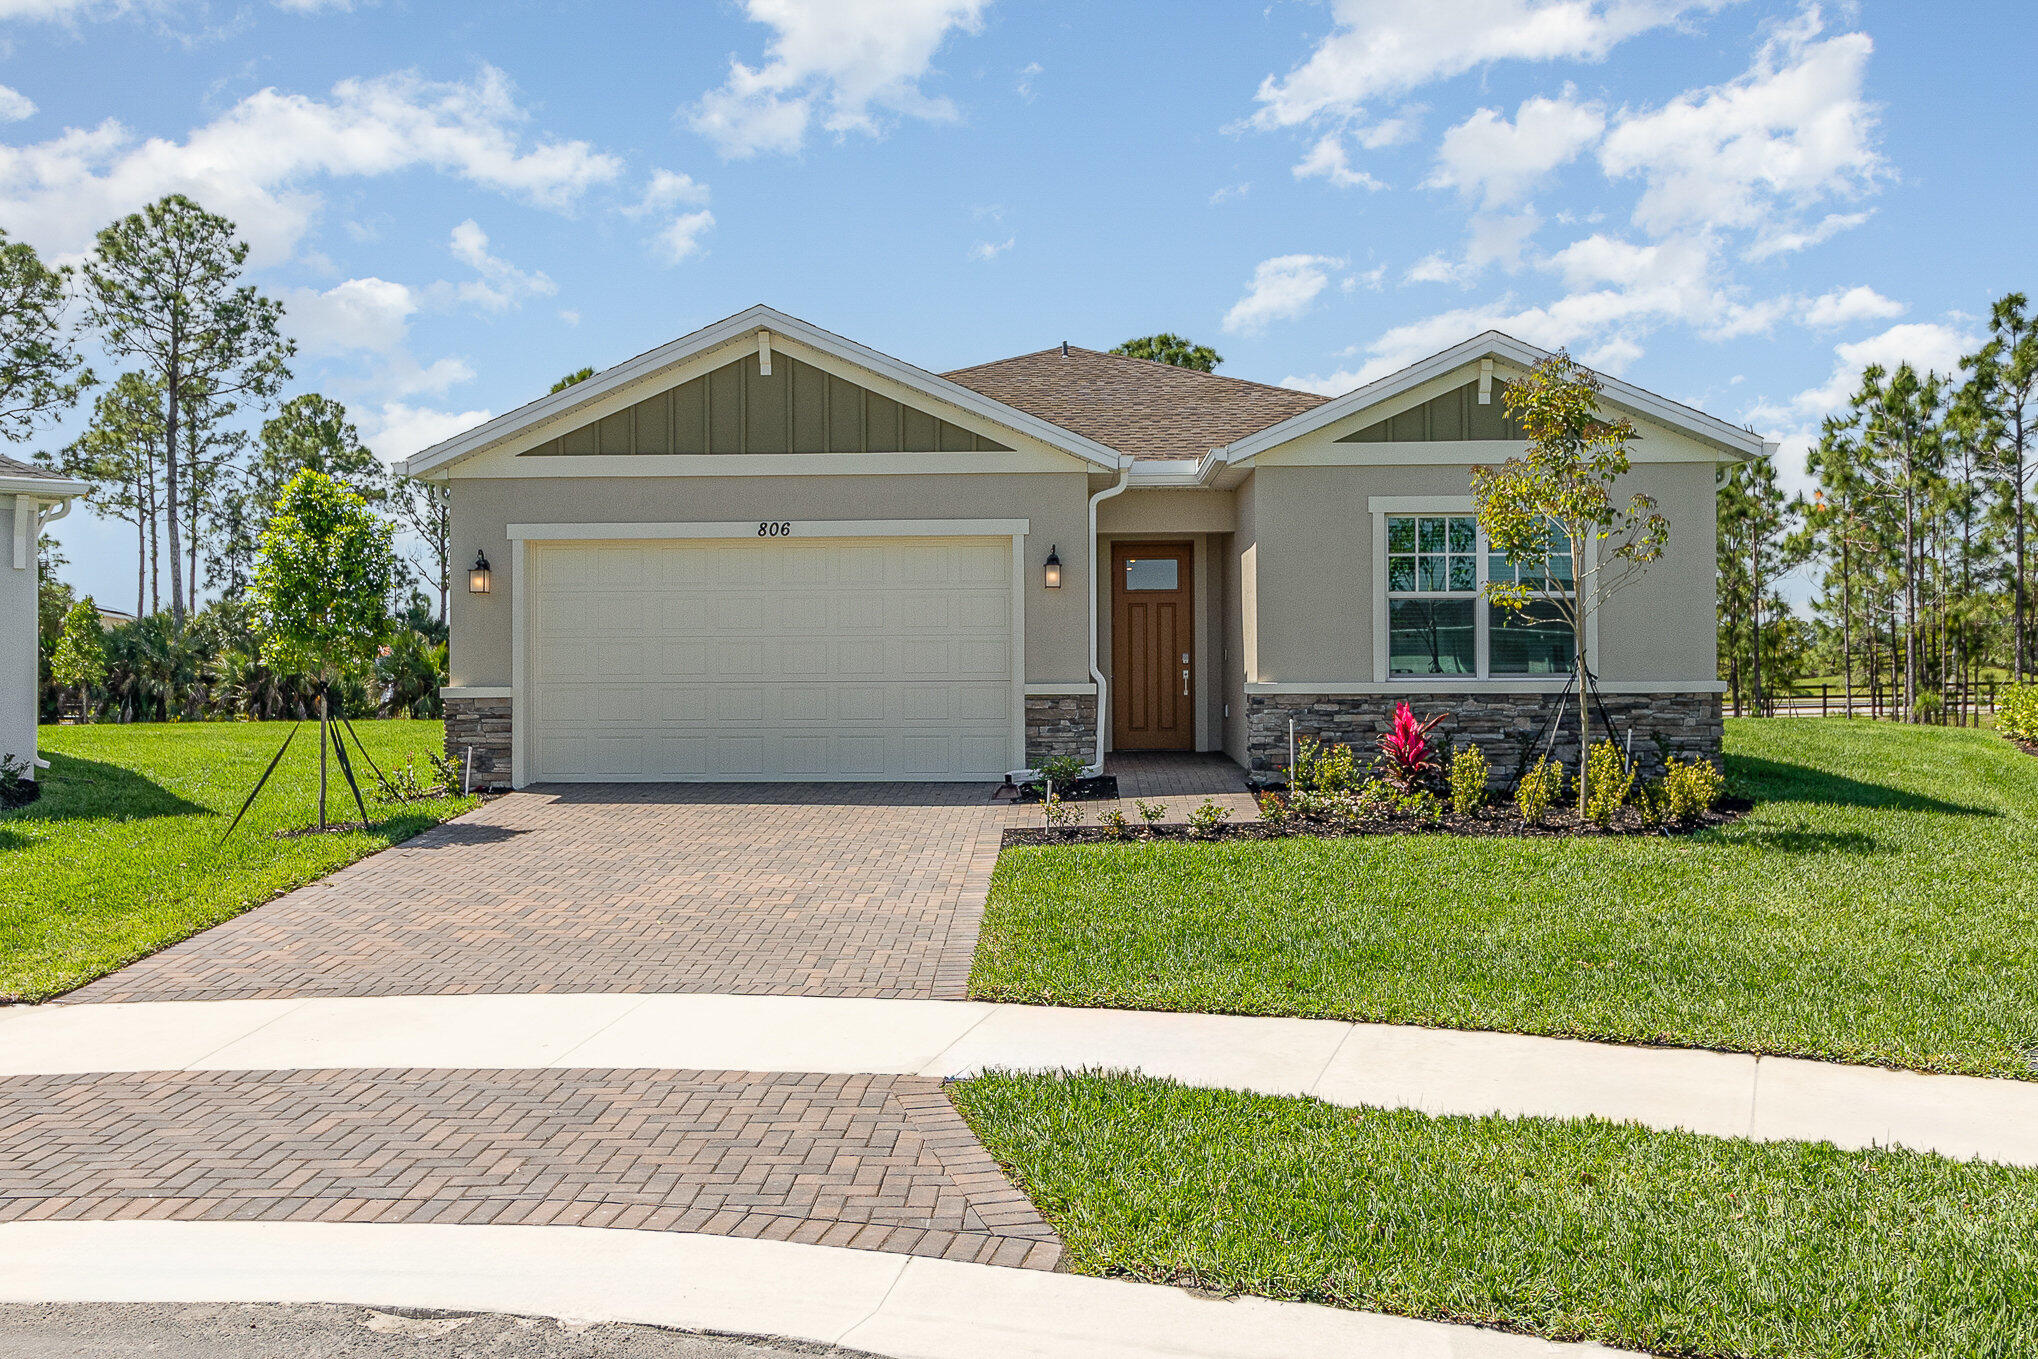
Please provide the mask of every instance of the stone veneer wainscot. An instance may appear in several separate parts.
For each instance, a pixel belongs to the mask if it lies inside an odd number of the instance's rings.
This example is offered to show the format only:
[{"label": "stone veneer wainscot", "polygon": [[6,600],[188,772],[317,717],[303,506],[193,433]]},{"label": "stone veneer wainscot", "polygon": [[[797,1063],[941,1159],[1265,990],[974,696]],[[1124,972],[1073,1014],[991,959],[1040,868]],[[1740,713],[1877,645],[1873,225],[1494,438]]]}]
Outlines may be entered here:
[{"label": "stone veneer wainscot", "polygon": [[[1546,693],[1377,694],[1373,695],[1285,694],[1248,695],[1249,774],[1258,779],[1286,778],[1289,721],[1294,720],[1297,742],[1304,736],[1351,745],[1364,758],[1369,757],[1378,735],[1390,729],[1395,708],[1405,698],[1418,719],[1448,713],[1434,733],[1448,743],[1475,743],[1484,750],[1496,788],[1510,782],[1525,749],[1544,732],[1554,695]],[[1715,693],[1605,694],[1604,705],[1622,740],[1633,730],[1632,752],[1644,774],[1660,774],[1665,755],[1721,762],[1723,740],[1721,696]],[[1557,738],[1553,757],[1575,768],[1577,760],[1575,698],[1565,700],[1569,721]],[[1591,712],[1595,741],[1607,735],[1598,707]]]},{"label": "stone veneer wainscot", "polygon": [[509,697],[480,697],[448,695],[443,699],[446,750],[449,757],[466,760],[471,747],[471,767],[465,770],[473,790],[506,790],[510,787],[512,702]]},{"label": "stone veneer wainscot", "polygon": [[1025,700],[1026,761],[1035,768],[1041,760],[1059,756],[1078,756],[1089,762],[1095,755],[1097,702],[1095,695],[1028,695]]}]

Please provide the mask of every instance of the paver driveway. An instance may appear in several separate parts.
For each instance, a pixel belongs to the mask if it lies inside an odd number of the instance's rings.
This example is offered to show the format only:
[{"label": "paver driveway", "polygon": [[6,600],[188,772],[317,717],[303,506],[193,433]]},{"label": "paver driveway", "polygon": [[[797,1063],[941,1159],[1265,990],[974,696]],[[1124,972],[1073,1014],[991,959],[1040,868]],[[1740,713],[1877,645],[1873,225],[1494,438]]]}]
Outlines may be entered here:
[{"label": "paver driveway", "polygon": [[66,1002],[558,991],[747,993],[898,998],[961,998],[1000,831],[1013,814],[984,784],[768,785],[584,785],[514,793],[72,992]]}]

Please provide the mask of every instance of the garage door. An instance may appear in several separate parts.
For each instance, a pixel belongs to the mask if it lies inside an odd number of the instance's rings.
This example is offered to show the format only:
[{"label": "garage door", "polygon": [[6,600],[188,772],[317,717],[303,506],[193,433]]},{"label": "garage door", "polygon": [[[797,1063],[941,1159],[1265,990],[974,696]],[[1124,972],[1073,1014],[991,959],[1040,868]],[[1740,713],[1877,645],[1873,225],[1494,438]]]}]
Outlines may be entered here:
[{"label": "garage door", "polygon": [[532,598],[527,776],[530,780],[918,780],[996,778],[1013,765],[1015,695],[1011,539],[856,538],[530,544],[525,564]]}]

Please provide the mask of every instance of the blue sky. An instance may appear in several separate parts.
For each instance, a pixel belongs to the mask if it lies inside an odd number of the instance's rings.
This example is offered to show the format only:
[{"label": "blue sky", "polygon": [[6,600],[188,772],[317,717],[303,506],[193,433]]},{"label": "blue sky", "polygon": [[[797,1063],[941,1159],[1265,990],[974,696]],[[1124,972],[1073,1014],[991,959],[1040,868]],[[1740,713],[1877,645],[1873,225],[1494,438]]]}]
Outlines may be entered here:
[{"label": "blue sky", "polygon": [[[2030,287],[2038,193],[2024,115],[2038,34],[2024,5],[1662,0],[1283,0],[1268,4],[1021,4],[1013,0],[738,0],[669,6],[0,0],[0,225],[53,257],[75,257],[107,220],[175,190],[235,219],[254,248],[252,280],[284,299],[301,350],[293,386],[345,400],[372,447],[392,460],[541,393],[563,371],[612,363],[760,300],[935,371],[1068,341],[1096,347],[1167,328],[1220,348],[1230,375],[1338,391],[1494,325],[1783,440],[1787,469],[1863,363],[1907,359],[1944,368],[1969,348],[1995,295]],[[120,608],[132,593],[132,531],[84,511],[56,525],[74,582]]]}]

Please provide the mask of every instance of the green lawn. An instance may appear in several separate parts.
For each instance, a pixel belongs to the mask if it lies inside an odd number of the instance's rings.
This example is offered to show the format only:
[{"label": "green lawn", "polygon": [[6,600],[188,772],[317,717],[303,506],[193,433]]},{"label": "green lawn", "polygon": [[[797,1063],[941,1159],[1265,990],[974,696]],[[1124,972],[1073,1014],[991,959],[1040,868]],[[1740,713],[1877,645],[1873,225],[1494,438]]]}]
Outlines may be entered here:
[{"label": "green lawn", "polygon": [[[315,724],[306,724],[257,804],[223,847],[214,845],[289,729],[285,724],[197,723],[43,727],[43,797],[26,807],[0,813],[0,999],[41,999],[63,992],[474,806],[472,798],[388,807],[369,801],[372,828],[366,832],[277,840],[270,832],[316,823],[317,748]],[[444,729],[438,721],[366,721],[355,724],[376,763],[384,768],[441,747]],[[336,767],[328,809],[332,821],[360,819]]]},{"label": "green lawn", "polygon": [[1729,787],[1759,804],[1744,821],[1694,837],[1558,840],[1399,837],[1008,848],[997,866],[971,987],[977,998],[1055,1004],[1316,1016],[1806,1055],[1911,1068],[2033,1078],[2038,1029],[2038,762],[1989,732],[1822,719],[1728,722]]},{"label": "green lawn", "polygon": [[2011,1359],[2038,1353],[2038,1172],[1900,1152],[1844,1152],[1823,1144],[1758,1144],[1585,1120],[1445,1118],[1182,1087],[1141,1077],[987,1075],[949,1087],[969,1122],[1065,1239],[1070,1269],[1519,1330],[1675,1355],[1794,1359]]}]

